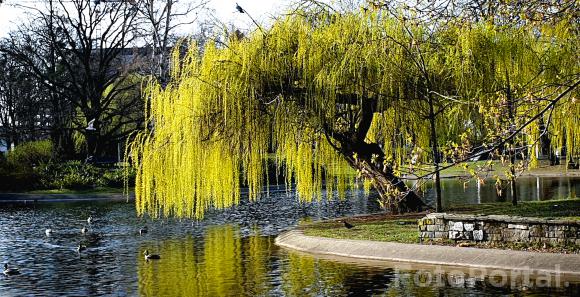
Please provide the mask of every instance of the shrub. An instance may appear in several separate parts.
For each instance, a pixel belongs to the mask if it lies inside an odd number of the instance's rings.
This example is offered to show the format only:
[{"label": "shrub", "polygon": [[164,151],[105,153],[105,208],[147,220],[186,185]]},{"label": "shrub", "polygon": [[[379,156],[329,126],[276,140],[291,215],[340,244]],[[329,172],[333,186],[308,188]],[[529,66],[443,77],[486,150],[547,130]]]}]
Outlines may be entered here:
[{"label": "shrub", "polygon": [[[126,175],[125,169],[112,169],[114,170],[109,170],[103,173],[101,177],[98,181],[99,185],[107,187],[120,188],[125,185],[125,173]],[[127,177],[129,186],[133,186],[135,178],[135,171],[131,168],[129,168]]]},{"label": "shrub", "polygon": [[14,170],[21,172],[29,171],[38,166],[50,162],[52,155],[53,147],[50,140],[42,140],[40,141],[33,141],[20,144],[7,153],[7,165]]},{"label": "shrub", "polygon": [[14,148],[14,150],[7,152],[6,155],[0,154],[0,190],[5,191],[9,191],[32,190],[41,187],[36,169],[40,165],[45,164],[50,162],[52,153],[52,143],[48,140],[34,141],[22,143]]},{"label": "shrub", "polygon": [[86,189],[94,187],[103,171],[89,164],[86,164],[79,161],[70,161],[62,163],[52,163],[42,166],[37,170],[40,177],[40,184],[45,188],[52,189],[56,188],[63,189],[70,189],[75,190],[82,189]]},{"label": "shrub", "polygon": [[31,171],[19,172],[12,172],[3,170],[0,173],[0,191],[17,191],[30,190],[35,189],[39,187],[38,177],[35,173]]},{"label": "shrub", "polygon": [[123,175],[123,171],[121,170],[110,170],[112,171],[107,171],[103,173],[103,174],[99,180],[99,184],[103,186],[110,187],[122,187],[124,184]]},{"label": "shrub", "polygon": [[91,177],[78,172],[71,172],[64,175],[62,179],[55,181],[55,185],[62,189],[78,190],[89,189],[94,187],[95,183],[95,179]]},{"label": "shrub", "polygon": [[[0,191],[21,191],[41,189],[59,189],[80,190],[93,188],[97,186],[120,188],[125,185],[125,181],[126,169],[107,169],[101,168],[79,161],[53,162],[46,153],[51,150],[46,144],[51,142],[46,142],[43,144],[24,144],[17,150],[8,154],[9,161],[4,159],[0,156]],[[128,168],[128,185],[133,187],[135,179],[135,170]]]}]

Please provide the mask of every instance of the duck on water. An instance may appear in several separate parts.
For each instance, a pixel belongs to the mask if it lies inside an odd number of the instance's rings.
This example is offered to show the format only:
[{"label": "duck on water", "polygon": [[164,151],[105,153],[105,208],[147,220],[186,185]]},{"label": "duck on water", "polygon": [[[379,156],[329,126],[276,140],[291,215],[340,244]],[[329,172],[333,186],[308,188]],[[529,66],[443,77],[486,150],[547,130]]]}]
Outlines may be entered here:
[{"label": "duck on water", "polygon": [[20,272],[18,268],[13,268],[9,267],[8,263],[5,263],[4,265],[3,274],[7,276],[13,275],[17,275],[21,273]]},{"label": "duck on water", "polygon": [[148,250],[145,250],[144,253],[145,259],[148,260],[153,260],[160,259],[160,256],[156,254],[150,254]]}]

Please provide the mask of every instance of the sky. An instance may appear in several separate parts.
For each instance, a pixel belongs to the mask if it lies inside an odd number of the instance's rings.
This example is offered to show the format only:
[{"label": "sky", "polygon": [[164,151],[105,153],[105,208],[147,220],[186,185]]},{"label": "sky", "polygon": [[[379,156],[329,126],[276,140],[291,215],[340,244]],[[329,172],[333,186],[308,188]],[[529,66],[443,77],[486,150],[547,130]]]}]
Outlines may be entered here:
[{"label": "sky", "polygon": [[217,15],[221,20],[225,20],[233,23],[238,27],[244,28],[253,27],[251,20],[246,16],[236,11],[236,2],[255,19],[260,23],[267,22],[273,16],[278,15],[286,10],[286,6],[288,6],[291,1],[287,0],[212,0],[210,4],[215,10]]},{"label": "sky", "polygon": [[[236,2],[255,19],[260,23],[267,23],[271,16],[279,14],[286,10],[286,6],[292,1],[288,0],[210,0],[209,7],[215,10],[216,15],[223,23],[236,25],[234,27],[245,29],[253,27],[252,21],[247,16],[236,11]],[[13,4],[37,5],[39,7],[43,7],[43,0],[3,0],[0,6],[0,37],[5,36],[15,25],[23,20],[27,16],[26,11],[21,8],[14,6]],[[181,0],[181,2],[185,2],[189,0]]]}]

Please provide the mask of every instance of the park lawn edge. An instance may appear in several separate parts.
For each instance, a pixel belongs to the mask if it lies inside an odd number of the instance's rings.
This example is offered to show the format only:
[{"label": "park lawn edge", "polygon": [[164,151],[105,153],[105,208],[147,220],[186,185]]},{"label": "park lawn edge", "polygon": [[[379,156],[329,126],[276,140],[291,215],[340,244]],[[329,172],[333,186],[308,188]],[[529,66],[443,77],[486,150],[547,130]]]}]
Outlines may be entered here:
[{"label": "park lawn edge", "polygon": [[[422,213],[402,215],[389,215],[380,213],[372,215],[351,217],[347,221],[356,227],[349,229],[345,228],[340,219],[314,222],[302,224],[298,228],[303,231],[304,235],[310,236],[343,239],[381,241],[414,244],[420,243],[417,219],[424,217],[427,213]],[[513,206],[507,202],[472,205],[459,205],[444,211],[448,213],[492,215],[504,215],[560,219],[575,220],[580,220],[580,198],[543,201],[520,202],[518,206]],[[523,250],[547,252],[580,253],[580,246],[572,246],[516,243],[479,243],[455,242],[451,240],[438,240],[436,241],[423,242],[423,244],[450,245],[467,246],[486,248],[499,248],[517,250]]]}]

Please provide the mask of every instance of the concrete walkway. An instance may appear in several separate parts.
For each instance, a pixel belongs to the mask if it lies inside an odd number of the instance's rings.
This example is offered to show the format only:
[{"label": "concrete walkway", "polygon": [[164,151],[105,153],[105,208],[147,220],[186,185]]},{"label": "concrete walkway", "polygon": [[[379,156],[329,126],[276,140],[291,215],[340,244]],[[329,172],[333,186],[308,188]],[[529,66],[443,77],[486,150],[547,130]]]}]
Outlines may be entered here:
[{"label": "concrete walkway", "polygon": [[546,253],[477,248],[430,245],[410,244],[356,240],[337,239],[307,236],[299,230],[294,230],[283,233],[276,238],[276,244],[283,247],[308,253],[372,260],[461,267],[484,269],[519,271],[539,274],[537,273],[559,274],[580,279],[580,255],[574,254],[568,254]]},{"label": "concrete walkway", "polygon": [[[51,202],[70,202],[93,201],[127,201],[127,197],[120,193],[98,193],[76,194],[38,194],[16,193],[0,193],[0,204],[4,203],[17,204],[29,204]],[[129,194],[129,200],[134,200],[134,193]]]}]

